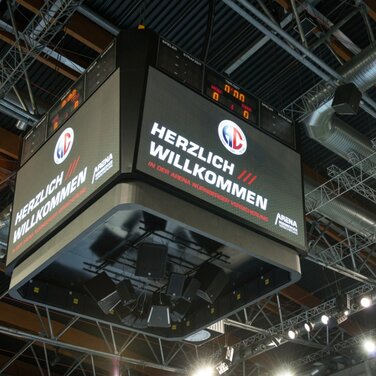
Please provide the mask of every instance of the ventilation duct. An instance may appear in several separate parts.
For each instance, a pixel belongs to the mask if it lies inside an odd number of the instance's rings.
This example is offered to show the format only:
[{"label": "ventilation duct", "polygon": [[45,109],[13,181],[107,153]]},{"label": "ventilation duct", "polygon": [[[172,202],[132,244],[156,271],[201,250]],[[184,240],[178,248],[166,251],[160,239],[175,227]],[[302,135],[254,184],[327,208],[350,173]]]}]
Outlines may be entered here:
[{"label": "ventilation duct", "polygon": [[[319,212],[326,217],[331,219],[340,225],[345,227],[352,231],[356,232],[368,237],[372,233],[376,233],[376,213],[370,211],[357,205],[344,197],[341,197],[328,203],[320,208]],[[310,192],[317,188],[317,184],[305,176],[304,183],[305,192]],[[320,201],[320,194],[318,190],[316,199]]]},{"label": "ventilation duct", "polygon": [[[372,147],[371,141],[340,119],[334,115],[335,113],[331,106],[334,89],[328,85],[308,101],[307,105],[313,107],[315,103],[324,102],[321,106],[310,115],[306,122],[306,128],[309,136],[344,159],[349,160],[350,153],[356,153],[359,158],[363,159],[375,151]],[[360,207],[345,198],[340,198],[331,202],[319,209],[319,212],[329,218],[341,225],[346,227],[353,231],[366,235],[365,229],[376,230],[376,215],[371,212]],[[374,43],[355,56],[338,71],[344,78],[344,82],[353,82],[362,93],[376,83],[376,44]],[[306,192],[312,191],[317,185],[305,178],[305,188]]]},{"label": "ventilation duct", "polygon": [[[313,108],[314,104],[323,102],[324,104],[312,113],[305,122],[307,131],[310,137],[337,154],[348,161],[349,153],[354,152],[358,154],[360,158],[364,158],[374,151],[369,140],[346,123],[335,116],[334,111],[331,107],[332,99],[334,92],[334,88],[327,86],[309,100],[307,105]],[[343,76],[345,83],[353,82],[362,93],[376,83],[376,44],[374,43],[355,56],[338,71]]]}]

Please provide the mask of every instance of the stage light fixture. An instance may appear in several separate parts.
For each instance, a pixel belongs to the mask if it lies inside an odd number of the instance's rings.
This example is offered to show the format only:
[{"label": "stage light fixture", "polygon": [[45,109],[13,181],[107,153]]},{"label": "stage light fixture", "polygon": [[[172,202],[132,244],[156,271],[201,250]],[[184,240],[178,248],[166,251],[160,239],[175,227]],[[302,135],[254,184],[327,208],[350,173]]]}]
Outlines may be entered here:
[{"label": "stage light fixture", "polygon": [[192,376],[214,376],[214,368],[210,365],[206,365],[208,366],[202,366],[198,368],[193,372]]},{"label": "stage light fixture", "polygon": [[219,375],[221,375],[228,371],[229,370],[229,366],[226,362],[222,361],[224,362],[221,362],[215,367]]},{"label": "stage light fixture", "polygon": [[314,324],[310,322],[306,322],[305,324],[304,322],[304,328],[309,334],[314,328]]},{"label": "stage light fixture", "polygon": [[321,321],[324,325],[328,325],[329,320],[329,316],[328,316],[324,314],[324,315],[321,316]]},{"label": "stage light fixture", "polygon": [[291,328],[288,332],[288,337],[292,340],[293,340],[297,337],[298,333],[296,330],[292,329]]},{"label": "stage light fixture", "polygon": [[363,349],[364,349],[366,353],[371,354],[375,353],[376,349],[376,345],[374,341],[371,339],[365,339],[363,342]]},{"label": "stage light fixture", "polygon": [[363,308],[367,308],[371,306],[372,302],[372,298],[369,296],[363,296],[360,301],[360,303]]},{"label": "stage light fixture", "polygon": [[226,353],[225,360],[231,362],[233,361],[234,353],[234,348],[232,346],[228,346],[226,349]]},{"label": "stage light fixture", "polygon": [[291,370],[285,369],[286,370],[281,370],[277,372],[275,376],[294,376],[294,374]]}]

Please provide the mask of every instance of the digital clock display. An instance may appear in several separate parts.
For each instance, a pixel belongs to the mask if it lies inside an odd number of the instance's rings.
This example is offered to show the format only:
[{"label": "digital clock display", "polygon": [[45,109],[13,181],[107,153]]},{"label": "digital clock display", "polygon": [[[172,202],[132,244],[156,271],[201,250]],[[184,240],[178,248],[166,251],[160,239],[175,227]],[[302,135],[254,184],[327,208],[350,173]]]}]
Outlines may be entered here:
[{"label": "digital clock display", "polygon": [[217,102],[223,106],[228,110],[239,116],[244,120],[251,124],[258,125],[258,111],[259,103],[258,99],[252,96],[248,93],[209,69],[206,69],[205,80],[205,95],[215,102]]},{"label": "digital clock display", "polygon": [[81,79],[76,83],[74,87],[70,89],[50,111],[49,116],[48,136],[52,135],[79,107],[82,103],[84,98],[83,93],[84,93],[83,80]]}]

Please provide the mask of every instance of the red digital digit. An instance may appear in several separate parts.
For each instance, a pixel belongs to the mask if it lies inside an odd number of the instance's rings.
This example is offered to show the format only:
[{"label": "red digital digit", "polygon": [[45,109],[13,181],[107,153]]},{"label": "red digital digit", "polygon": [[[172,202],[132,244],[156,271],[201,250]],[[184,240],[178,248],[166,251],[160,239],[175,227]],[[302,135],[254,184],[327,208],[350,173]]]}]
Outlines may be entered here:
[{"label": "red digital digit", "polygon": [[214,91],[212,95],[212,98],[216,101],[220,100],[219,99],[219,93],[215,91]]}]

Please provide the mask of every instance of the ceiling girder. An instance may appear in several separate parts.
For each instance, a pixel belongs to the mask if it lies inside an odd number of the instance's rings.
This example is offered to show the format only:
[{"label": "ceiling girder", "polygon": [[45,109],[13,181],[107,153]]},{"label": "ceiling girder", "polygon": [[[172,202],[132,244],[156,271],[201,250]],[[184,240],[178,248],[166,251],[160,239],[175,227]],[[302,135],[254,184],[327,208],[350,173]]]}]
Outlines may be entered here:
[{"label": "ceiling girder", "polygon": [[[85,45],[99,53],[101,53],[110,43],[113,39],[113,36],[108,32],[81,14],[75,13],[71,18],[69,24],[65,26],[64,31],[69,35],[76,39]],[[21,5],[32,12],[37,13],[43,4],[43,0],[15,0]]]},{"label": "ceiling girder", "polygon": [[0,129],[0,152],[16,160],[18,160],[20,155],[20,150],[22,142],[22,138],[18,136],[13,133],[1,128]]}]

